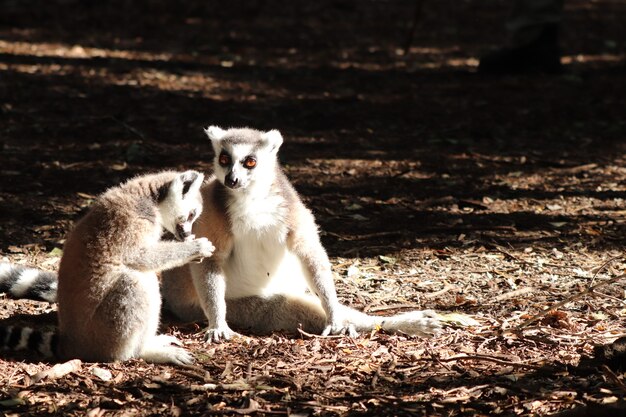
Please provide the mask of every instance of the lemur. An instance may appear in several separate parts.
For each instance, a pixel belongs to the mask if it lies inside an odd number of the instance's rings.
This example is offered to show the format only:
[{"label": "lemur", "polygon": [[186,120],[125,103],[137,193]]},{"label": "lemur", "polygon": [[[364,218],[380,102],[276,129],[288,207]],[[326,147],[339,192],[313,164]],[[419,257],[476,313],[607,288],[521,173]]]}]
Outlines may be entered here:
[{"label": "lemur", "polygon": [[[204,175],[193,170],[182,173],[167,171],[134,178],[119,186],[109,189],[96,200],[83,218],[79,220],[66,239],[58,273],[58,291],[54,288],[56,281],[54,274],[4,264],[0,265],[0,288],[15,297],[34,296],[50,301],[58,300],[58,332],[43,332],[29,328],[9,327],[0,328],[0,346],[13,349],[28,348],[37,350],[45,356],[61,359],[79,358],[88,361],[122,361],[132,358],[141,358],[149,362],[161,363],[190,364],[194,359],[187,350],[173,345],[180,344],[173,336],[157,334],[161,307],[161,297],[157,272],[180,266],[186,263],[211,256],[215,248],[206,237],[195,238],[192,234],[192,225],[202,213],[202,201],[200,190]],[[162,241],[164,230],[173,235],[177,241]]]},{"label": "lemur", "polygon": [[360,331],[368,331],[379,327],[387,331],[426,336],[436,333],[441,327],[436,313],[429,311],[415,311],[390,317],[370,316],[340,304],[337,297],[329,258],[321,243],[313,214],[304,204],[279,165],[277,153],[284,139],[276,129],[265,132],[247,128],[223,130],[215,125],[205,129],[214,150],[214,174],[201,188],[205,209],[193,228],[195,234],[209,239],[216,247],[213,256],[198,264],[190,264],[163,273],[162,286],[165,305],[180,318],[192,321],[208,319],[207,341],[227,340],[237,335],[231,328],[246,330],[254,334],[266,334],[277,330],[296,331],[300,325],[304,331],[319,334],[347,334],[354,336]]}]

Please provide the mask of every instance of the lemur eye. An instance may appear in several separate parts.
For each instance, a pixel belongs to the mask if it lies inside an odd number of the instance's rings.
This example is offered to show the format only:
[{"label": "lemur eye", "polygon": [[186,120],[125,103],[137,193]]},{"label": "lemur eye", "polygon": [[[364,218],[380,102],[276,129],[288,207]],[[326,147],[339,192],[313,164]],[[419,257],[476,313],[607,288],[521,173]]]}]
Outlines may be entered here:
[{"label": "lemur eye", "polygon": [[218,162],[221,166],[226,166],[230,165],[231,161],[231,157],[227,154],[223,152],[219,155]]},{"label": "lemur eye", "polygon": [[194,210],[192,211],[191,211],[187,219],[187,222],[192,222],[194,219],[196,215],[196,211]]},{"label": "lemur eye", "polygon": [[256,159],[253,157],[249,156],[245,158],[243,162],[243,166],[248,169],[251,169],[255,167],[257,163]]}]

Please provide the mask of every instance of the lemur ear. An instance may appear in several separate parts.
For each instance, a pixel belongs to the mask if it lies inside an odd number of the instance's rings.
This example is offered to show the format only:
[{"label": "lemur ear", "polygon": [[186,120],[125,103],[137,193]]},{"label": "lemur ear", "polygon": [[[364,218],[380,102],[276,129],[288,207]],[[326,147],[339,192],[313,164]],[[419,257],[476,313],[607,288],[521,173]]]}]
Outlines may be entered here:
[{"label": "lemur ear", "polygon": [[186,196],[190,191],[194,193],[198,191],[204,179],[204,175],[196,171],[191,170],[183,172],[177,176],[173,181],[170,187],[170,191],[176,195]]},{"label": "lemur ear", "polygon": [[273,153],[277,152],[283,142],[283,138],[279,131],[274,129],[267,132],[262,133],[261,136],[262,140],[264,140],[270,148]]},{"label": "lemur ear", "polygon": [[227,132],[219,127],[218,126],[214,126],[212,125],[205,129],[204,130],[207,135],[210,139],[212,141],[217,141],[221,140],[225,136]]},{"label": "lemur ear", "polygon": [[221,140],[225,137],[227,132],[219,127],[212,125],[205,129],[204,130],[207,135],[211,141],[212,146],[215,152],[218,153],[220,148],[219,144]]}]

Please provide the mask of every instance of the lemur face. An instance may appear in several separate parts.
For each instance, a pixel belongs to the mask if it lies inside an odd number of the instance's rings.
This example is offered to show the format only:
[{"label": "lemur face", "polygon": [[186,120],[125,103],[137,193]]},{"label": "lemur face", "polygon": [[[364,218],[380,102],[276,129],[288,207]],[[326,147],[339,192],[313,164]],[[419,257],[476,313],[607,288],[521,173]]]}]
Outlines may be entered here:
[{"label": "lemur face", "polygon": [[262,181],[273,177],[273,172],[276,166],[276,154],[282,142],[282,137],[278,131],[262,132],[250,129],[233,129],[223,130],[218,127],[212,126],[205,130],[211,140],[215,152],[214,167],[214,172],[218,180],[229,189],[236,190],[245,190]]},{"label": "lemur face", "polygon": [[161,214],[163,228],[174,235],[176,239],[181,241],[191,237],[192,226],[195,221],[202,212],[202,198],[199,190],[204,178],[203,174],[193,171],[186,171],[175,178],[169,185],[164,198],[159,204],[159,210]]}]

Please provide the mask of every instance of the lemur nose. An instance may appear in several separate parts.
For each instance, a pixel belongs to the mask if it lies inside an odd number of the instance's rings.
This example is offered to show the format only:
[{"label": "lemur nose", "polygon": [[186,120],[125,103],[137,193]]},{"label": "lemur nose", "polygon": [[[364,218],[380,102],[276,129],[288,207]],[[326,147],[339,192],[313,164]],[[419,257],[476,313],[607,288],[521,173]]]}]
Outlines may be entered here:
[{"label": "lemur nose", "polygon": [[176,227],[176,231],[177,237],[181,240],[185,240],[189,235],[190,237],[191,232],[185,230],[183,225],[181,224],[177,224]]},{"label": "lemur nose", "polygon": [[230,188],[231,188],[235,187],[238,183],[238,178],[234,177],[227,176],[225,179],[225,185]]}]

